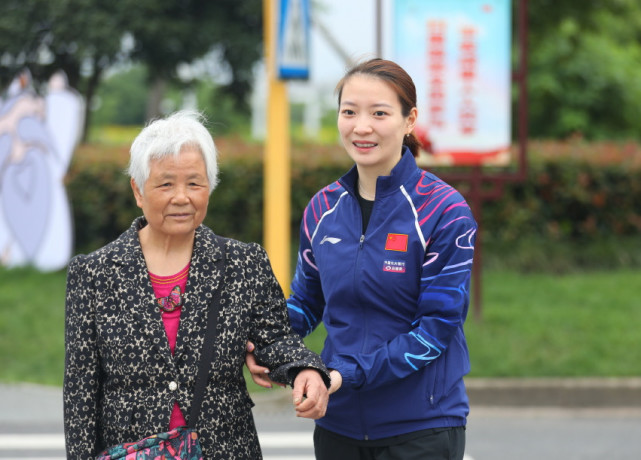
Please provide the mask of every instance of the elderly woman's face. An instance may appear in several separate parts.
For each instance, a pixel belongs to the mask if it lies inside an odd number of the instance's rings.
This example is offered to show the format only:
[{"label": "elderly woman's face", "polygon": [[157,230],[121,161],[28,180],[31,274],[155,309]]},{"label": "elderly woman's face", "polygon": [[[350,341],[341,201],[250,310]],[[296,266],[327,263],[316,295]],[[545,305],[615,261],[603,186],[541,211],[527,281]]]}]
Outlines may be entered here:
[{"label": "elderly woman's face", "polygon": [[144,194],[142,194],[132,179],[132,186],[137,204],[141,208],[149,226],[149,230],[162,234],[174,236],[186,235],[193,232],[203,221],[207,211],[209,195],[209,186],[205,163],[199,150],[186,146],[177,157],[171,156],[151,161],[149,178],[144,185]]}]

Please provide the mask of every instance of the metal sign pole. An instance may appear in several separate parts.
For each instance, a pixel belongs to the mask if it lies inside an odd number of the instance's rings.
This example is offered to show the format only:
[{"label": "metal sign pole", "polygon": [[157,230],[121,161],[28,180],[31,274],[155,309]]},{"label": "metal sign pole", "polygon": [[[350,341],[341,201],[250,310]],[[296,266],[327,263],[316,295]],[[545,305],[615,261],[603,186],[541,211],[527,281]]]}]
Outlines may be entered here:
[{"label": "metal sign pole", "polygon": [[290,205],[291,187],[289,105],[286,82],[278,79],[275,60],[276,16],[275,0],[263,0],[264,24],[264,42],[268,92],[267,111],[267,135],[265,141],[264,168],[264,204],[263,208],[264,236],[264,245],[269,257],[274,273],[286,295],[288,295],[291,278],[290,261],[290,222],[291,216]]}]

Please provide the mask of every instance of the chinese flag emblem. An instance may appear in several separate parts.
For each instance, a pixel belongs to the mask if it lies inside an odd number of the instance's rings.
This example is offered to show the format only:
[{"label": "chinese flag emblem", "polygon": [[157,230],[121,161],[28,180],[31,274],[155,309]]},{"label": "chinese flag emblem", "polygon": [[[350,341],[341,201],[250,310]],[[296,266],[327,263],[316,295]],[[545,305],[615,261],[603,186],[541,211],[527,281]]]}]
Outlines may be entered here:
[{"label": "chinese flag emblem", "polygon": [[407,252],[408,239],[408,235],[402,234],[388,233],[385,246],[385,250],[399,251],[403,252]]}]

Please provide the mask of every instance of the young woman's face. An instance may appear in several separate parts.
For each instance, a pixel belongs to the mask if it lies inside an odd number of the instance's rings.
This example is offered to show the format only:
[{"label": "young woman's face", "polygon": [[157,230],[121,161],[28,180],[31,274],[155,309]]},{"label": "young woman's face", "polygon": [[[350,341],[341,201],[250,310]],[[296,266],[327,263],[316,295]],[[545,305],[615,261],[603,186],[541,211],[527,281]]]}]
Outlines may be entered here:
[{"label": "young woman's face", "polygon": [[360,169],[370,171],[377,175],[388,175],[400,159],[404,136],[412,131],[417,118],[417,109],[413,108],[407,117],[403,116],[400,101],[392,87],[382,80],[372,76],[356,74],[348,79],[343,86],[337,123],[342,142],[348,154]]},{"label": "young woman's face", "polygon": [[178,157],[170,156],[159,159],[150,160],[150,174],[144,185],[144,195],[132,179],[131,183],[137,203],[142,210],[148,222],[149,229],[158,235],[171,236],[182,236],[192,234],[204,219],[207,211],[209,195],[209,184],[204,160],[199,150],[192,148],[185,148],[180,153]]}]

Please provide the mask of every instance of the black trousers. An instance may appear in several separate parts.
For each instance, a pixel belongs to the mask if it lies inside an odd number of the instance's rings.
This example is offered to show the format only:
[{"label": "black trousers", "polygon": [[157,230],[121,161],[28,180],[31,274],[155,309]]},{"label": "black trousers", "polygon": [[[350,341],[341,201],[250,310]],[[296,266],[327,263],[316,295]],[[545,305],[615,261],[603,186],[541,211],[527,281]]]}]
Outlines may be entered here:
[{"label": "black trousers", "polygon": [[419,432],[373,441],[362,441],[342,436],[316,426],[314,433],[314,446],[316,460],[463,460],[465,448],[465,427],[442,428],[423,430]]}]

